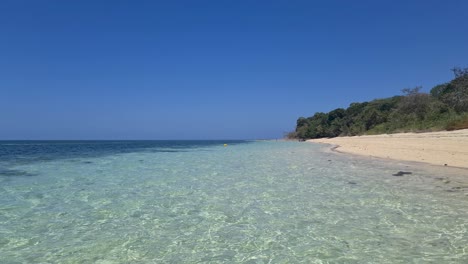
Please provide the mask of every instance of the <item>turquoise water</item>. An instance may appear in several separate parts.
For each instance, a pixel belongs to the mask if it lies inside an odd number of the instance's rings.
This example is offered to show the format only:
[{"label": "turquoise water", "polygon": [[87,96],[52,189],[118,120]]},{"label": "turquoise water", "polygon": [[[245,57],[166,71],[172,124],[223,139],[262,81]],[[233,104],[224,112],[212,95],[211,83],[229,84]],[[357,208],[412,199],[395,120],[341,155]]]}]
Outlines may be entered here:
[{"label": "turquoise water", "polygon": [[[322,145],[293,142],[229,142],[226,148],[221,141],[167,141],[17,142],[0,142],[0,263],[468,263],[468,171],[406,163],[367,159],[324,151]],[[391,175],[399,171],[413,172],[399,177]]]}]

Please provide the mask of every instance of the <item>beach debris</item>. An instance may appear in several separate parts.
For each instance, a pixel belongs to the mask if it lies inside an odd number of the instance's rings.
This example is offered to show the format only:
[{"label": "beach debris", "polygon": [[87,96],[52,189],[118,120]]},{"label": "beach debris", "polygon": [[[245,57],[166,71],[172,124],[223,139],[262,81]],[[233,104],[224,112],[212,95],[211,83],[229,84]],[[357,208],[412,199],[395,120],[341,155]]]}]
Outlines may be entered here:
[{"label": "beach debris", "polygon": [[412,174],[412,172],[400,171],[399,171],[396,173],[391,175],[395,176],[399,176],[408,175]]}]

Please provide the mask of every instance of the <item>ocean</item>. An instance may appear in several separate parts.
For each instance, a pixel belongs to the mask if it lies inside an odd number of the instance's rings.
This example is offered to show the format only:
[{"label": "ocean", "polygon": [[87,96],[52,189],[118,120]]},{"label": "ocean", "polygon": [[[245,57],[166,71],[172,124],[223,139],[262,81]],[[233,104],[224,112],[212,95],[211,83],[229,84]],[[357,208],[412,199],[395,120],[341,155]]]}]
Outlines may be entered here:
[{"label": "ocean", "polygon": [[468,263],[468,170],[367,158],[331,152],[327,146],[310,143],[275,141],[0,141],[0,263]]}]

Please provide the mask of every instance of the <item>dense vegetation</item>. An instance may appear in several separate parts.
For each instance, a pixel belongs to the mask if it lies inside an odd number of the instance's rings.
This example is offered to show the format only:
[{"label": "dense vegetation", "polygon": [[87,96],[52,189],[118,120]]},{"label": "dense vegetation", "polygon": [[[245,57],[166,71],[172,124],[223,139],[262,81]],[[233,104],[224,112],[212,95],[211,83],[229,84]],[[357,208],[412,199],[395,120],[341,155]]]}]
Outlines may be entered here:
[{"label": "dense vegetation", "polygon": [[454,68],[453,72],[455,76],[450,82],[438,85],[431,89],[429,94],[421,92],[421,87],[402,89],[403,95],[373,100],[369,102],[353,103],[346,109],[338,108],[327,113],[319,112],[308,118],[300,117],[297,121],[296,130],[288,134],[287,138],[307,139],[314,138],[389,133],[414,131],[413,132],[444,130],[450,130],[468,128],[468,69]]}]

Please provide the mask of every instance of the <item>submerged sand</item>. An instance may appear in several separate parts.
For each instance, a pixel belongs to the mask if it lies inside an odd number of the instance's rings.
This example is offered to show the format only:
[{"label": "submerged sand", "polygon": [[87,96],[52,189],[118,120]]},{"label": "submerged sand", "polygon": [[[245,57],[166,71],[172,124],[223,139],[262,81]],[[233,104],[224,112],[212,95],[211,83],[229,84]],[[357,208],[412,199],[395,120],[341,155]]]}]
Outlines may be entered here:
[{"label": "submerged sand", "polygon": [[336,149],[341,152],[376,157],[410,161],[423,162],[436,165],[468,168],[468,129],[463,130],[434,132],[424,133],[408,133],[390,134],[366,136],[340,137],[325,139],[315,139],[307,141],[318,143],[325,143],[339,146]]}]

